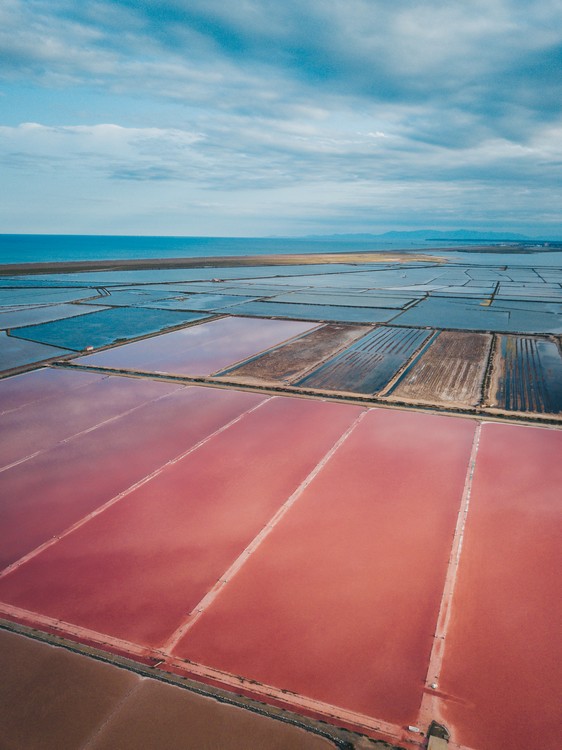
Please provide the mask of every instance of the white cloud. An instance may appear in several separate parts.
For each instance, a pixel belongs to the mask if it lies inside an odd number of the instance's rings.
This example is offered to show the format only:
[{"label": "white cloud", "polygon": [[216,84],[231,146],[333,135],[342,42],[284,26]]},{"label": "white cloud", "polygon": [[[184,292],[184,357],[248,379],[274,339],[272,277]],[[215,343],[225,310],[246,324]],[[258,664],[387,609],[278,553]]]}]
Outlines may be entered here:
[{"label": "white cloud", "polygon": [[0,127],[1,151],[5,159],[15,155],[48,159],[55,168],[65,167],[69,169],[77,168],[76,159],[82,159],[94,166],[111,168],[111,164],[149,159],[151,165],[156,157],[161,161],[176,159],[183,154],[189,154],[193,144],[203,139],[202,134],[176,129],[148,128],[128,128],[113,124],[48,126],[37,123],[23,123],[16,127]]},{"label": "white cloud", "polygon": [[[368,229],[368,221],[410,221],[431,210],[437,218],[468,210],[481,220],[513,215],[510,200],[529,221],[560,198],[561,130],[557,45],[562,41],[562,6],[552,0],[529,5],[517,0],[436,0],[431,3],[402,0],[240,0],[149,0],[143,3],[101,0],[78,4],[73,0],[5,0],[0,7],[0,69],[5,81],[6,112],[16,87],[54,92],[76,103],[71,116],[57,114],[44,95],[36,107],[29,93],[25,117],[37,121],[0,127],[0,158],[13,200],[29,194],[45,196],[45,214],[73,204],[75,192],[91,207],[110,196],[116,222],[147,221],[159,212],[178,223],[197,212],[212,233],[222,215],[229,226],[242,227],[243,217],[254,217],[241,231],[286,232],[281,223],[314,221],[351,228],[353,221]],[[107,108],[100,117],[91,101],[92,91]],[[558,212],[548,207],[550,221],[557,221]]]}]

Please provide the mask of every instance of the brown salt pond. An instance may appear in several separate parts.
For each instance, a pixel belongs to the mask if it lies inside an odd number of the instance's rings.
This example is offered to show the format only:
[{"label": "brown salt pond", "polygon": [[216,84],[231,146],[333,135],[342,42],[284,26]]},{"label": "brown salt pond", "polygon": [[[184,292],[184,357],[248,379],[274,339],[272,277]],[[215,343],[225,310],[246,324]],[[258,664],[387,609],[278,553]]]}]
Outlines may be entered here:
[{"label": "brown salt pond", "polygon": [[412,364],[389,392],[389,399],[425,403],[433,403],[451,406],[474,406],[480,403],[482,395],[482,386],[492,342],[492,337],[488,334],[441,331],[421,357]]},{"label": "brown salt pond", "polygon": [[0,747],[16,750],[57,750],[87,747],[93,750],[162,750],[316,750],[327,750],[338,747],[336,743],[309,730],[169,684],[164,683],[109,664],[10,632],[0,629],[0,649],[3,671],[0,687]]}]

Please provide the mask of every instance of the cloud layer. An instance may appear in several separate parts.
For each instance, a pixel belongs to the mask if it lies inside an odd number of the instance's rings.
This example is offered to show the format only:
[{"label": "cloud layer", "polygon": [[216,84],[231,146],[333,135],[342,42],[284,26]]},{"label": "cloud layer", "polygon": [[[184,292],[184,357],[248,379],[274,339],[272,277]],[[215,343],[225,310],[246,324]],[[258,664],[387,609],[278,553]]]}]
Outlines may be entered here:
[{"label": "cloud layer", "polygon": [[[412,1],[356,0],[240,0],[236,4],[217,0],[99,0],[80,5],[71,0],[6,0],[0,11],[0,70],[1,76],[0,161],[13,189],[3,212],[4,231],[26,231],[21,222],[31,222],[30,231],[107,231],[219,234],[295,233],[313,231],[377,231],[396,227],[439,226],[517,230],[554,235],[562,231],[559,215],[562,154],[561,80],[562,46],[562,5],[546,0],[530,5],[519,0]],[[39,203],[26,220],[23,195]]]}]

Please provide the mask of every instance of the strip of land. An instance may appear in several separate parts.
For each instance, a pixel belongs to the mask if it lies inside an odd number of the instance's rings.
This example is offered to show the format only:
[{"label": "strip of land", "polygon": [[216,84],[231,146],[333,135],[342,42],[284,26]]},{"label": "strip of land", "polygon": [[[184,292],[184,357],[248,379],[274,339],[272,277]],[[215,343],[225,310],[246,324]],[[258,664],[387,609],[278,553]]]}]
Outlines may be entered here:
[{"label": "strip of land", "polygon": [[6,264],[0,266],[0,276],[93,271],[105,271],[190,268],[207,267],[228,267],[266,265],[308,265],[332,263],[371,263],[444,262],[441,257],[405,251],[389,252],[366,252],[277,255],[202,257],[195,258],[133,259],[104,260]]}]

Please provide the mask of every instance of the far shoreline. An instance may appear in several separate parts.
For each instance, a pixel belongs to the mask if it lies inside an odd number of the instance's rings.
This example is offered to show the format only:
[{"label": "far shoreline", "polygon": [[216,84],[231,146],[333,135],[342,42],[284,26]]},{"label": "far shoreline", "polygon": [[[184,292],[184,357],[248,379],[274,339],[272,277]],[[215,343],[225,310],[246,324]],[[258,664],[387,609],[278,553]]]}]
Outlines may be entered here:
[{"label": "far shoreline", "polygon": [[157,270],[191,268],[242,267],[261,265],[281,266],[288,265],[311,265],[337,263],[362,263],[444,262],[444,259],[434,255],[403,250],[393,252],[381,251],[363,251],[344,253],[284,254],[233,256],[216,256],[189,258],[162,258],[60,261],[8,264],[0,265],[0,276],[25,275],[32,275],[48,273],[76,273],[92,271]]}]

